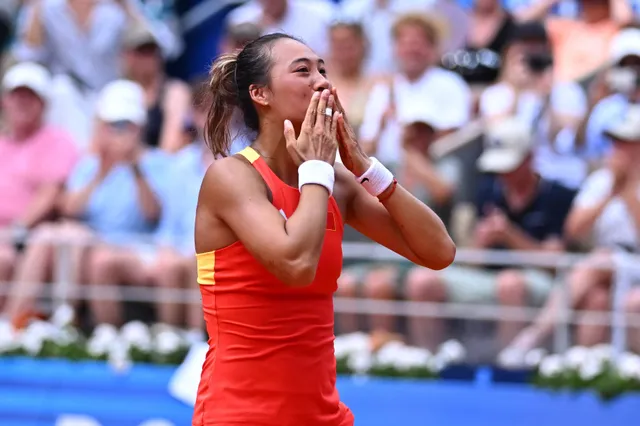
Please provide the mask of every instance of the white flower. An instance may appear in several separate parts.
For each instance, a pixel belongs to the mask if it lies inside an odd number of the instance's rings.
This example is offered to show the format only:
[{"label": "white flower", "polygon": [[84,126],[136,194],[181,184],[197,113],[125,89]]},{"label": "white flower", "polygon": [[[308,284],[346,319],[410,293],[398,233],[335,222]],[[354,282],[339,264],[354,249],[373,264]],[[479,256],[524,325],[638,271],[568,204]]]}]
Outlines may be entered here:
[{"label": "white flower", "polygon": [[347,361],[347,364],[350,369],[359,374],[364,374],[370,370],[373,364],[374,359],[373,355],[369,352],[360,352],[358,353],[354,353],[350,355]]},{"label": "white flower", "polygon": [[108,353],[111,346],[114,345],[121,345],[125,343],[120,341],[121,339],[116,328],[112,325],[108,324],[101,324],[95,328],[93,334],[87,344],[87,349],[90,354],[95,357],[103,356]]},{"label": "white flower", "polygon": [[547,377],[552,377],[562,373],[563,369],[563,358],[559,355],[551,355],[544,358],[540,364],[539,371],[542,376]]},{"label": "white flower", "polygon": [[109,364],[116,372],[125,372],[129,369],[131,365],[131,361],[129,358],[129,347],[127,343],[121,340],[117,340],[113,342],[109,348],[108,357]]},{"label": "white flower", "polygon": [[352,334],[343,335],[335,338],[334,345],[335,357],[338,359],[344,358],[354,354],[367,353],[371,353],[371,344],[370,337],[364,333],[350,333]]},{"label": "white flower", "polygon": [[625,379],[633,379],[640,380],[640,356],[628,352],[624,352],[626,353],[621,354],[616,361],[616,367],[620,376]]},{"label": "white flower", "polygon": [[519,368],[523,366],[524,362],[525,355],[522,350],[514,347],[507,347],[499,353],[497,361],[499,366],[509,369]]},{"label": "white flower", "polygon": [[119,336],[118,332],[115,326],[108,324],[99,324],[94,330],[92,337],[93,338],[101,340],[116,340]]},{"label": "white flower", "polygon": [[614,354],[614,350],[612,346],[607,344],[600,344],[592,347],[589,351],[589,355],[597,360],[602,363],[613,360]]},{"label": "white flower", "polygon": [[406,350],[407,346],[403,343],[398,341],[390,341],[383,345],[377,352],[375,357],[378,364],[382,365],[386,365],[393,366],[397,360],[402,357],[402,352]]},{"label": "white flower", "polygon": [[165,355],[176,351],[182,346],[183,342],[179,334],[174,331],[166,330],[157,334],[155,338],[155,350],[161,354]]},{"label": "white flower", "polygon": [[60,330],[51,324],[43,321],[33,321],[19,336],[20,345],[30,354],[35,355],[40,351],[45,340],[57,341],[59,336]]},{"label": "white flower", "polygon": [[598,360],[592,357],[587,359],[584,363],[579,366],[578,372],[582,380],[590,380],[602,373],[603,369],[603,364]]},{"label": "white flower", "polygon": [[430,371],[435,372],[439,372],[443,370],[447,365],[444,359],[437,355],[432,357],[431,357],[427,363],[427,366]]},{"label": "white flower", "polygon": [[67,304],[63,304],[56,309],[53,314],[50,320],[52,324],[57,327],[61,328],[65,327],[69,325],[73,322],[75,315],[73,308]]},{"label": "white flower", "polygon": [[448,363],[460,363],[464,360],[466,356],[466,352],[464,348],[461,343],[456,340],[448,340],[439,347],[438,354],[444,360]]},{"label": "white flower", "polygon": [[143,323],[139,321],[133,321],[124,325],[120,331],[120,335],[125,342],[142,350],[148,350],[151,348],[152,344],[151,334],[149,328]]},{"label": "white flower", "polygon": [[524,365],[527,367],[534,368],[538,367],[544,358],[547,354],[546,350],[541,348],[537,348],[529,351],[525,354],[524,359]]},{"label": "white flower", "polygon": [[577,369],[586,362],[589,357],[590,359],[591,353],[588,348],[580,346],[576,346],[569,349],[564,356],[564,362],[567,367],[571,369]]},{"label": "white flower", "polygon": [[0,354],[6,352],[10,351],[14,349],[19,345],[18,338],[18,334],[10,322],[4,320],[0,320]]}]

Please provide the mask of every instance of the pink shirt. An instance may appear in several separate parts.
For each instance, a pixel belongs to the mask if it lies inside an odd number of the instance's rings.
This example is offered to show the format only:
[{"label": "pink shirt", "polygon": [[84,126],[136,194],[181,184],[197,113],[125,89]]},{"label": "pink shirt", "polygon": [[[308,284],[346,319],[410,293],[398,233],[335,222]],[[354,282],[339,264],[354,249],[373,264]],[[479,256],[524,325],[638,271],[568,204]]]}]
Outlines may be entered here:
[{"label": "pink shirt", "polygon": [[22,141],[15,141],[5,136],[0,136],[0,228],[7,226],[22,216],[42,186],[49,183],[64,183],[76,162],[78,157],[76,146],[69,135],[60,130],[51,127],[45,126],[30,138]]}]

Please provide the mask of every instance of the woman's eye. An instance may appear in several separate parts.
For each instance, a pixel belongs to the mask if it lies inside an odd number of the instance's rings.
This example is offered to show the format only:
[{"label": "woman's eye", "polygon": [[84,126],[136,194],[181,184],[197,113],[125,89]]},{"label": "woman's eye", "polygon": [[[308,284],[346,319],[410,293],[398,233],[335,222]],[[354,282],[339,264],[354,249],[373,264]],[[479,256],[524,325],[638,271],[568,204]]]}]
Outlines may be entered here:
[{"label": "woman's eye", "polygon": [[296,70],[296,72],[303,73],[308,73],[309,71],[310,70],[306,67],[302,67],[304,68],[300,68]]},{"label": "woman's eye", "polygon": [[327,73],[325,69],[321,69],[319,70],[320,74],[324,75],[328,74]]}]

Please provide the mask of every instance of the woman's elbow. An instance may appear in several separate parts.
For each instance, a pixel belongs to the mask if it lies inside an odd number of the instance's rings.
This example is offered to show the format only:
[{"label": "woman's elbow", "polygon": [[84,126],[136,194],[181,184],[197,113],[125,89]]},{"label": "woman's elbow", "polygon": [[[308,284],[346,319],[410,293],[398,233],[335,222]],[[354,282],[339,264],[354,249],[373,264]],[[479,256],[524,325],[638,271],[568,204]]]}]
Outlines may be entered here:
[{"label": "woman's elbow", "polygon": [[454,262],[457,249],[455,244],[451,238],[447,234],[447,238],[440,244],[433,246],[435,249],[429,256],[421,260],[421,265],[433,270],[441,270],[446,268]]},{"label": "woman's elbow", "polygon": [[304,287],[310,285],[314,280],[317,272],[318,262],[314,262],[310,260],[300,259],[296,259],[286,263],[279,273],[279,279],[285,284],[290,287]]}]

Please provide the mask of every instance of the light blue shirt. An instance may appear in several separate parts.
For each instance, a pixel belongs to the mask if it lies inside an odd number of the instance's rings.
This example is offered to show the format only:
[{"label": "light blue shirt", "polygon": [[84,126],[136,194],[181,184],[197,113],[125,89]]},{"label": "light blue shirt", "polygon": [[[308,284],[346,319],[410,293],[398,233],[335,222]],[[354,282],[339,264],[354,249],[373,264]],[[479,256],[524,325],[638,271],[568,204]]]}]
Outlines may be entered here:
[{"label": "light blue shirt", "polygon": [[619,94],[614,94],[603,99],[596,104],[588,120],[586,130],[586,143],[587,157],[591,160],[599,160],[605,157],[609,152],[611,148],[611,140],[603,132],[622,118],[629,105],[629,101],[626,96]]},{"label": "light blue shirt", "polygon": [[180,150],[176,155],[169,174],[170,178],[170,184],[163,202],[163,213],[156,237],[159,243],[170,246],[186,256],[192,256],[195,252],[194,239],[196,210],[199,191],[206,171],[203,159],[205,146],[200,143],[194,143]]},{"label": "light blue shirt", "polygon": [[[103,239],[111,243],[123,243],[134,235],[151,234],[156,228],[156,222],[147,220],[143,213],[139,198],[135,175],[131,167],[122,163],[114,167],[92,193],[84,211],[80,218]],[[152,150],[145,153],[140,162],[140,170],[160,203],[167,190],[167,171],[169,164],[169,156],[158,150]],[[88,155],[83,158],[75,168],[67,183],[67,190],[72,191],[81,190],[91,182],[99,171],[100,161],[96,155]]]}]

